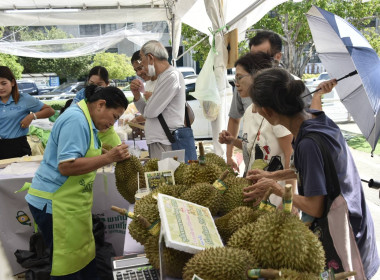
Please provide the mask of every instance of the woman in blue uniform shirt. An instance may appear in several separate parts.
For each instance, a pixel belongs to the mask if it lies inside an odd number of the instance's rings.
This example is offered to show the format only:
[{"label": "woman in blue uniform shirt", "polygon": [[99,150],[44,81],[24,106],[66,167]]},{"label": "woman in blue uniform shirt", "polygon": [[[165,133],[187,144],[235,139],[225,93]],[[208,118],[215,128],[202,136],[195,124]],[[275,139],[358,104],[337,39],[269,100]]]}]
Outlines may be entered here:
[{"label": "woman in blue uniform shirt", "polygon": [[28,94],[19,93],[16,80],[11,70],[5,66],[0,66],[0,150],[0,159],[4,159],[16,157],[20,157],[26,155],[31,155],[31,150],[26,137],[29,130],[29,126],[34,119],[47,118],[55,114],[55,110]]},{"label": "woman in blue uniform shirt", "polygon": [[52,251],[52,264],[51,279],[97,279],[95,261],[95,245],[92,230],[91,212],[93,195],[92,189],[97,169],[111,163],[124,160],[129,157],[127,145],[122,144],[103,154],[98,135],[99,130],[108,129],[124,112],[129,104],[122,91],[115,87],[104,87],[90,86],[85,89],[86,98],[75,105],[69,107],[57,120],[54,125],[48,141],[43,160],[33,179],[32,183],[26,183],[24,187],[29,189],[26,198],[33,216],[42,234],[47,245]]}]

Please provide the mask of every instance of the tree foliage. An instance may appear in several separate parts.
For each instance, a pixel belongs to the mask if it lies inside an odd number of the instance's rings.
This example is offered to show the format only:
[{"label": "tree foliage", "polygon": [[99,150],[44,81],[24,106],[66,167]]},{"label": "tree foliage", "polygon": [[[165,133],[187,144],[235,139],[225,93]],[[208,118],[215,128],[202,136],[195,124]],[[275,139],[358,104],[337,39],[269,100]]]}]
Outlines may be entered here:
[{"label": "tree foliage", "polygon": [[10,68],[16,79],[20,79],[24,68],[22,65],[17,62],[17,57],[12,55],[4,54],[0,54],[0,66],[6,66]]},{"label": "tree foliage", "polygon": [[[282,37],[284,45],[283,54],[283,63],[288,70],[296,75],[301,76],[315,49],[310,31],[305,14],[313,5],[317,6],[348,20],[353,25],[360,30],[364,28],[370,21],[372,16],[378,12],[379,6],[379,0],[375,0],[364,3],[360,0],[343,1],[325,0],[305,0],[298,3],[291,1],[286,2],[278,6],[252,27],[254,31],[263,29],[267,30],[271,30],[277,33]],[[246,32],[249,38],[255,35],[251,32]]]},{"label": "tree foliage", "polygon": [[[24,73],[35,73],[54,72],[63,80],[76,80],[81,77],[85,77],[90,69],[90,65],[92,60],[92,56],[80,56],[82,57],[69,58],[47,59],[24,57],[19,58],[20,63],[24,66]],[[18,33],[18,40],[25,41],[48,40],[61,39],[70,38],[67,33],[55,27],[43,27],[43,28],[32,30],[23,30]],[[70,46],[63,46],[60,51],[66,51],[70,50]]]},{"label": "tree foliage", "polygon": [[[182,31],[183,41],[182,41],[185,51],[197,43],[201,40],[207,35],[183,23],[182,26]],[[192,57],[195,61],[199,62],[200,67],[202,67],[206,59],[210,49],[209,39],[204,39],[201,43],[194,47],[194,49],[190,52]]]},{"label": "tree foliage", "polygon": [[[290,0],[275,8],[254,25],[247,30],[246,36],[247,40],[255,35],[257,31],[266,30],[270,30],[279,34],[282,38],[284,47],[283,52],[283,63],[288,70],[296,75],[301,76],[307,64],[315,51],[315,49],[310,31],[305,14],[313,4],[346,19],[357,28],[361,31],[370,21],[372,16],[380,14],[380,0],[374,0],[364,3],[360,0],[341,1],[331,0],[305,0],[297,3]],[[184,38],[183,44],[187,49],[196,43],[206,35],[194,29],[187,25],[182,24],[182,34]],[[191,57],[202,65],[207,56],[210,46],[207,39],[195,47]],[[369,31],[367,37],[374,48],[378,51],[379,47],[379,36]],[[239,56],[248,52],[247,41],[239,42]]]},{"label": "tree foliage", "polygon": [[373,28],[366,28],[363,30],[363,34],[368,41],[377,53],[379,57],[380,55],[380,36],[378,32],[377,34],[375,28],[371,27]]},{"label": "tree foliage", "polygon": [[99,53],[94,56],[92,67],[100,65],[104,67],[108,70],[110,79],[124,79],[127,77],[135,75],[135,72],[132,65],[131,66],[130,57],[128,57],[124,54],[110,53]]}]

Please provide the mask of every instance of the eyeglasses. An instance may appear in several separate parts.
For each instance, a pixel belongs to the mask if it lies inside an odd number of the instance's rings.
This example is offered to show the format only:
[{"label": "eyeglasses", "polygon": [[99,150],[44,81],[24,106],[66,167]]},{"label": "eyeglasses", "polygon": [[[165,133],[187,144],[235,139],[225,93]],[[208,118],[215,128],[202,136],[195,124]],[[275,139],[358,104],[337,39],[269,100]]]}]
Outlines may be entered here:
[{"label": "eyeglasses", "polygon": [[239,83],[241,79],[247,76],[250,76],[250,74],[245,74],[247,75],[235,76],[235,78],[233,80],[235,84]]}]

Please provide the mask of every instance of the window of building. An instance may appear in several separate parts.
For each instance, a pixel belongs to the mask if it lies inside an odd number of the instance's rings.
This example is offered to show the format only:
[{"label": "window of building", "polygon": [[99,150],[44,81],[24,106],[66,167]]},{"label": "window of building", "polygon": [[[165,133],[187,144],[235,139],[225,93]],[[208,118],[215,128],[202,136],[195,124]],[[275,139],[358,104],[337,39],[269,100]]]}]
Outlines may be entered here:
[{"label": "window of building", "polygon": [[101,34],[100,31],[100,25],[94,24],[96,25],[81,25],[79,26],[80,36],[99,36]]},{"label": "window of building", "polygon": [[103,24],[99,26],[101,27],[101,33],[102,35],[111,31],[113,31],[117,29],[116,24]]}]

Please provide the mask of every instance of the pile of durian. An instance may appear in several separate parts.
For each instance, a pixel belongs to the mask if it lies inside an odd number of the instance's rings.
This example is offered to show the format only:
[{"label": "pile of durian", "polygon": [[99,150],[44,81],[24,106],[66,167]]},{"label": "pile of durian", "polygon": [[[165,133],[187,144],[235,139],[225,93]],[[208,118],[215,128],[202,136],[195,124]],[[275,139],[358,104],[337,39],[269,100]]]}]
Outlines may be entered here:
[{"label": "pile of durian", "polygon": [[151,159],[143,166],[137,158],[133,157],[116,165],[115,173],[117,189],[124,198],[131,203],[135,203],[134,213],[127,216],[132,219],[128,229],[130,234],[135,240],[143,245],[147,256],[154,267],[160,269],[158,243],[160,228],[160,220],[157,202],[157,194],[161,193],[192,202],[209,208],[211,213],[215,217],[215,223],[225,246],[220,248],[209,248],[194,255],[170,248],[164,248],[163,259],[165,266],[165,275],[186,280],[191,280],[194,274],[205,280],[246,279],[255,279],[259,278],[270,279],[303,279],[308,280],[319,279],[319,275],[325,270],[325,257],[323,248],[317,237],[301,222],[299,218],[288,211],[289,205],[282,210],[273,209],[266,207],[266,200],[270,193],[268,192],[259,207],[253,207],[254,203],[243,202],[243,188],[252,184],[248,180],[236,177],[233,171],[229,168],[221,157],[211,153],[205,155],[201,144],[199,160],[188,165],[181,163],[174,173],[176,185],[162,185],[137,201],[133,200],[139,182],[140,188],[145,187],[144,172],[158,170],[157,159]]}]

